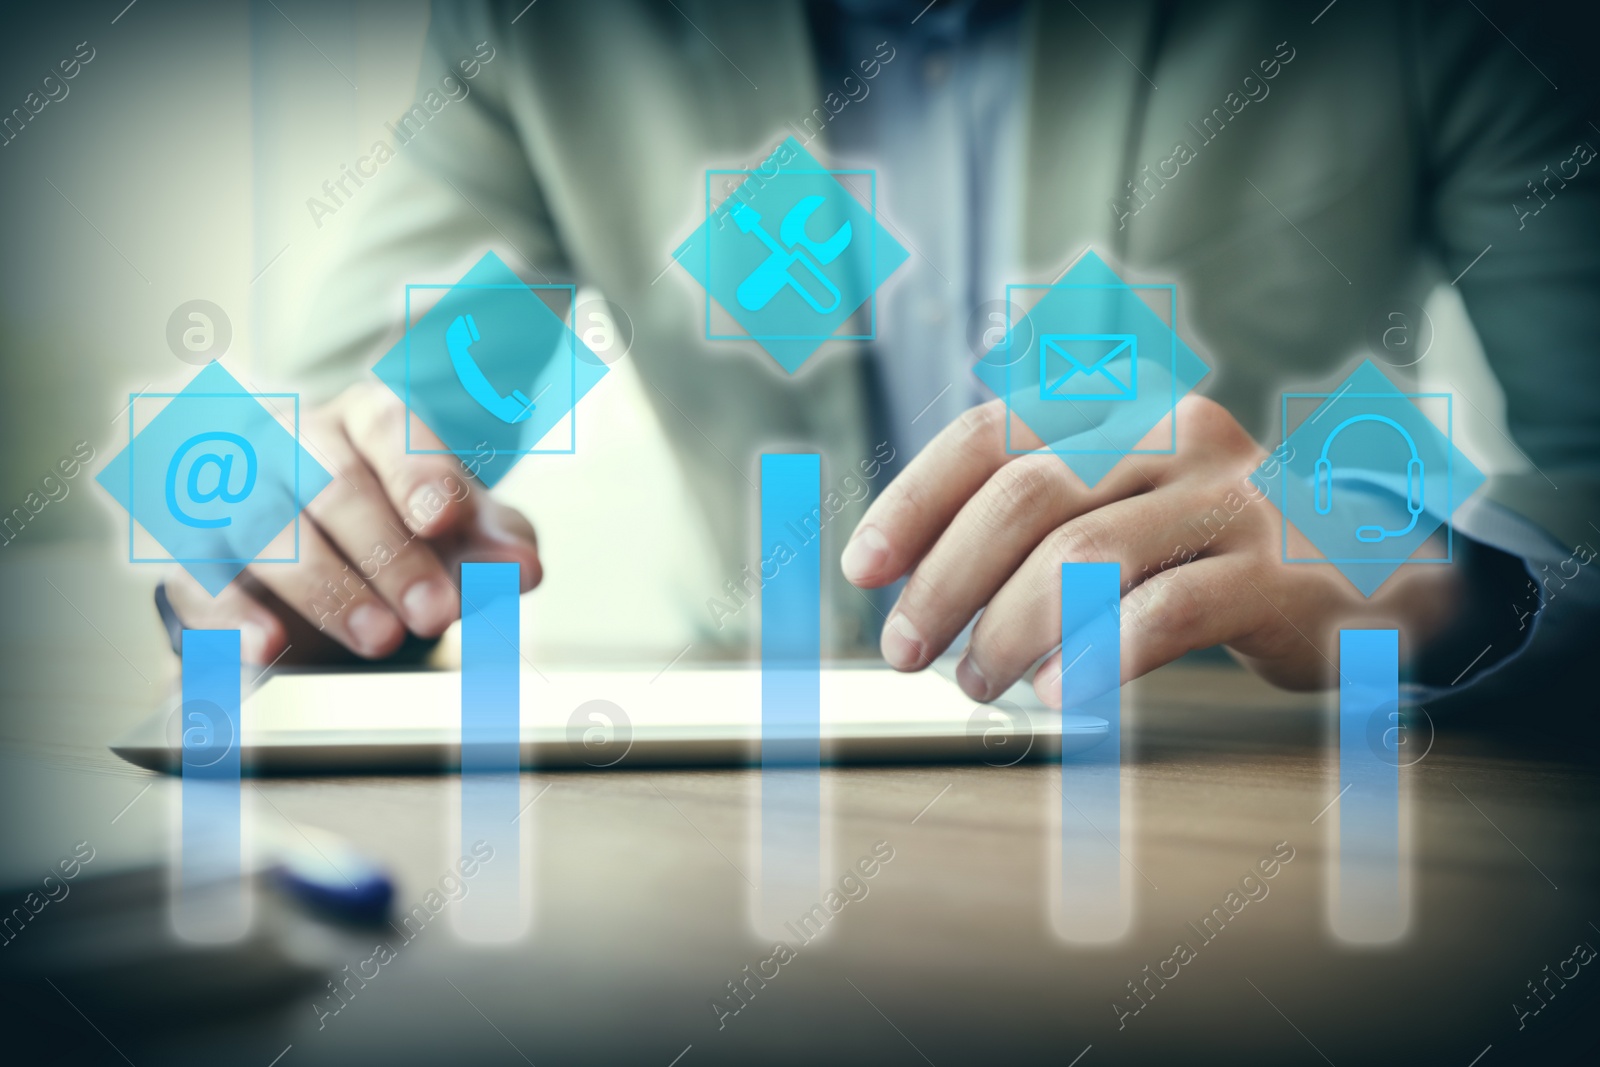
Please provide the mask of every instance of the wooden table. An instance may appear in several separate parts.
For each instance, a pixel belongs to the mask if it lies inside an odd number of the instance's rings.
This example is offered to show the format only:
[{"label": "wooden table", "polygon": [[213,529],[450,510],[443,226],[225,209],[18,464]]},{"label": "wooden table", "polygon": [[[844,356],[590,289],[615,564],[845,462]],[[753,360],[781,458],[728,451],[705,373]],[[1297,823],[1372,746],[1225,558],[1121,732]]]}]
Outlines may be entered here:
[{"label": "wooden table", "polygon": [[[1134,922],[1125,938],[1104,946],[1068,944],[1053,931],[1047,891],[1059,765],[874,768],[826,771],[832,860],[839,870],[885,840],[895,852],[859,899],[720,1028],[709,1001],[773,952],[751,932],[751,822],[759,777],[754,771],[606,772],[527,775],[533,927],[522,941],[489,949],[460,942],[444,922],[426,929],[339,1013],[318,1020],[316,989],[225,1018],[97,1018],[72,1006],[68,987],[8,998],[8,1039],[52,1050],[59,1062],[206,1063],[440,1063],[924,1063],[1423,1063],[1471,1065],[1581,1061],[1600,1036],[1593,1018],[1600,967],[1585,966],[1519,1029],[1514,1003],[1533,1006],[1527,982],[1544,980],[1583,941],[1600,947],[1597,775],[1577,751],[1542,751],[1441,723],[1428,755],[1402,773],[1409,814],[1411,921],[1403,939],[1377,948],[1344,943],[1329,928],[1338,767],[1328,698],[1282,694],[1219,663],[1169,668],[1125,690],[1125,787]],[[88,839],[103,870],[160,858],[170,839],[177,784],[120,763],[103,746],[139,717],[172,668],[135,585],[68,553],[0,570],[6,599],[4,758],[6,884],[17,884]],[[397,872],[401,910],[421,901],[453,860],[449,819],[459,782],[446,776],[254,781],[246,786],[246,819],[313,824],[350,837]],[[1208,944],[1190,928],[1282,841],[1295,858]],[[1113,1007],[1184,940],[1196,956],[1134,1016]],[[322,947],[352,965],[372,954],[371,944],[327,936]],[[1539,713],[1536,698],[1507,716]]]}]

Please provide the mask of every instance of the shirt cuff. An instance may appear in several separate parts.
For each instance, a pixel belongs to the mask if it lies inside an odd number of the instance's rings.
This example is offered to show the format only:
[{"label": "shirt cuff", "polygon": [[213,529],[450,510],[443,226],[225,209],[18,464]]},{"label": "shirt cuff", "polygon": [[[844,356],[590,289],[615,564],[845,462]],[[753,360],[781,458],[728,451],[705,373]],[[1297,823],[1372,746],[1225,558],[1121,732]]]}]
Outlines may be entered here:
[{"label": "shirt cuff", "polygon": [[1474,495],[1457,508],[1452,521],[1453,534],[1522,560],[1529,582],[1505,608],[1517,616],[1521,641],[1513,651],[1491,659],[1481,668],[1475,665],[1491,651],[1487,647],[1453,682],[1444,686],[1407,683],[1402,687],[1403,698],[1413,702],[1430,701],[1458,693],[1506,669],[1529,654],[1538,643],[1547,603],[1538,580],[1565,565],[1582,564],[1593,558],[1592,548],[1585,560],[1578,550],[1568,550],[1529,519],[1485,498]]}]

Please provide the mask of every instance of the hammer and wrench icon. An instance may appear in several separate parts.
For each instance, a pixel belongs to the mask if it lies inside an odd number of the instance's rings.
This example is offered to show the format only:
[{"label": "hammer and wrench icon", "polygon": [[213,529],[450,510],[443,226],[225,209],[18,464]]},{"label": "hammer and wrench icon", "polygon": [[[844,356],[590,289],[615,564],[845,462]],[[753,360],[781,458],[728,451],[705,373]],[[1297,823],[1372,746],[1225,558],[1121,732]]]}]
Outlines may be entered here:
[{"label": "hammer and wrench icon", "polygon": [[[770,254],[736,289],[738,303],[747,310],[759,311],[786,287],[792,288],[818,314],[828,314],[837,308],[841,299],[840,291],[823,273],[818,265],[829,265],[847,249],[853,237],[852,223],[847,219],[829,238],[816,242],[807,235],[806,227],[811,217],[825,202],[824,197],[813,195],[800,200],[783,216],[777,240],[762,226],[760,214],[741,200],[730,209],[730,215],[741,232],[755,235],[770,250]],[[791,269],[797,262],[819,285],[832,302],[825,304],[811,288],[809,280],[804,282]]]}]

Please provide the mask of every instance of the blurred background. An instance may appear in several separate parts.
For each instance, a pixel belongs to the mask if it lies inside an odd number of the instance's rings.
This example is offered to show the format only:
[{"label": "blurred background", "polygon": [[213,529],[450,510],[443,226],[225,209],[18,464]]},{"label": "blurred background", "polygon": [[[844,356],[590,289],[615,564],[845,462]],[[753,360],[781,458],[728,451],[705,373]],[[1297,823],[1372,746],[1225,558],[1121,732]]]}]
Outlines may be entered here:
[{"label": "blurred background", "polygon": [[[29,514],[0,546],[0,883],[27,884],[42,865],[87,839],[99,870],[145,861],[165,843],[175,799],[172,784],[122,763],[104,747],[163,700],[177,668],[150,602],[159,569],[126,562],[126,518],[92,476],[126,441],[128,395],[179,389],[196,372],[173,348],[168,333],[176,311],[202,299],[221,309],[231,335],[223,364],[263,390],[311,389],[277,371],[304,340],[305,323],[327,267],[350,236],[365,199],[318,219],[308,207],[415,99],[428,4],[407,0],[154,0],[0,6],[0,116],[76,56],[82,69],[0,149],[0,515]],[[1164,958],[1183,916],[1201,914],[1277,839],[1294,839],[1305,858],[1278,887],[1236,955],[1124,1049],[1122,1062],[1151,1062],[1129,1048],[1203,1062],[1188,1042],[1206,1032],[1263,1062],[1320,1062],[1243,984],[1277,968],[1301,1002],[1330,1011],[1325,982],[1338,982],[1352,1012],[1385,1013],[1386,1046],[1415,1060],[1467,1064],[1491,1013],[1524,994],[1524,982],[1589,936],[1576,917],[1600,883],[1588,831],[1542,817],[1594,812],[1593,778],[1508,778],[1498,807],[1484,800],[1561,886],[1559,914],[1542,894],[1548,889],[1456,793],[1484,799],[1482,781],[1452,761],[1479,750],[1442,740],[1417,787],[1419,839],[1431,841],[1438,874],[1418,896],[1432,902],[1403,958],[1362,955],[1332,943],[1321,923],[1325,826],[1299,810],[1307,784],[1334,780],[1318,716],[1321,699],[1288,698],[1258,686],[1241,701],[1168,684],[1162,701],[1196,700],[1178,741],[1146,749],[1154,768],[1131,792],[1163,849],[1144,869],[1158,884],[1135,941],[1092,958],[1063,954],[1045,932],[1035,897],[1042,895],[1046,817],[1057,797],[1042,777],[865,772],[840,783],[841,852],[858,853],[885,836],[903,849],[873,907],[882,929],[856,924],[856,936],[793,980],[791,1004],[719,1046],[753,1059],[780,1042],[821,1057],[825,1037],[871,1051],[875,1060],[941,1064],[985,1059],[1011,1035],[1019,1057],[1074,1063],[1082,1044],[1050,1048],[1036,1033],[1040,1019],[1111,1031],[1106,1005],[1143,964]],[[523,1012],[551,1026],[544,1051],[591,1055],[607,1039],[665,1063],[709,1029],[703,1001],[759,957],[738,919],[745,891],[723,864],[743,836],[749,778],[732,774],[729,793],[695,775],[568,779],[536,810],[543,835],[540,952],[495,958],[500,984],[469,1002],[508,1026]],[[522,462],[504,484],[504,496],[523,502],[539,534],[546,580],[524,601],[524,647],[534,659],[605,652],[664,662],[702,636],[706,598],[719,595],[728,576],[628,357],[603,379],[579,420],[577,454]],[[289,783],[252,804],[355,834],[397,866],[407,902],[439,879],[448,821],[440,806],[441,781]],[[439,1056],[458,1049],[518,1062],[441,981],[441,968],[458,979],[484,968],[483,958],[447,954],[393,982],[395,993],[363,1028],[315,1039],[312,1015],[297,1001],[286,1027],[260,1021],[229,1045],[267,1064],[285,1043],[318,1040],[321,1057],[361,1057],[364,1036],[393,1028]],[[1443,284],[1424,305],[1430,356],[1415,367],[1423,390],[1450,388],[1472,403],[1455,408],[1455,441],[1485,473],[1527,469],[1506,435],[1497,387],[1455,291]],[[1244,789],[1224,806],[1206,775],[1243,769]],[[118,1062],[90,1033],[75,1047],[86,1062]],[[890,1016],[918,1033],[921,1060],[882,1024]],[[717,638],[737,650],[749,643],[751,612]],[[217,1054],[196,1037],[179,1060],[216,1063]],[[1224,722],[1241,744],[1208,743],[1205,724]],[[62,458],[94,456],[73,479],[56,477]],[[1451,1016],[1473,1018],[1470,1034],[1447,1046]],[[1222,1033],[1241,1003],[1253,1014],[1247,1030]],[[395,337],[402,329],[403,293],[394,293]],[[454,281],[459,264],[443,264],[435,281]],[[1267,768],[1263,751],[1296,754]]]}]

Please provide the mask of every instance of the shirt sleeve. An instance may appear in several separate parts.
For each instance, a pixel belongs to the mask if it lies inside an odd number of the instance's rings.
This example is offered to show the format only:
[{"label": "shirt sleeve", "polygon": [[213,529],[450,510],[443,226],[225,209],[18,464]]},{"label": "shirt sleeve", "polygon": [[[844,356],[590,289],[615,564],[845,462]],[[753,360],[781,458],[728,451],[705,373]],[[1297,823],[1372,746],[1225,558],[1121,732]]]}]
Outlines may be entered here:
[{"label": "shirt sleeve", "polygon": [[1503,580],[1505,568],[1498,568],[1494,590],[1475,599],[1474,610],[1488,614],[1487,625],[1472,628],[1476,639],[1452,642],[1448,648],[1429,652],[1437,669],[1427,683],[1408,683],[1404,690],[1408,701],[1427,703],[1466,695],[1478,700],[1536,677],[1549,681],[1553,667],[1576,661],[1581,645],[1591,640],[1594,622],[1600,618],[1600,581],[1591,565],[1597,552],[1587,538],[1570,550],[1526,518],[1494,502],[1474,497],[1455,512],[1454,533],[1473,579],[1471,558],[1479,545],[1521,562],[1520,582],[1508,585]]},{"label": "shirt sleeve", "polygon": [[[1589,80],[1563,65],[1561,55],[1527,57],[1471,9],[1449,4],[1449,15],[1419,29],[1414,41],[1421,60],[1417,104],[1423,136],[1426,236],[1461,296],[1505,396],[1505,417],[1512,443],[1528,462],[1525,471],[1492,477],[1485,495],[1568,545],[1593,534],[1586,521],[1600,513],[1600,337],[1593,320],[1600,286],[1600,162],[1595,153],[1600,134],[1588,121],[1595,95]],[[1546,77],[1565,80],[1559,92]]]},{"label": "shirt sleeve", "polygon": [[452,282],[488,249],[533,281],[565,272],[565,261],[526,146],[528,140],[515,122],[507,100],[521,82],[518,47],[492,24],[484,4],[434,4],[412,108],[384,127],[365,155],[364,171],[375,171],[349,201],[357,216],[324,220],[325,239],[336,250],[328,256],[302,344],[276,358],[271,371],[314,399],[327,399],[358,379],[403,330],[405,284]]},{"label": "shirt sleeve", "polygon": [[1506,431],[1527,464],[1515,473],[1498,474],[1454,519],[1458,534],[1523,560],[1529,583],[1502,605],[1489,602],[1478,610],[1505,611],[1522,643],[1510,654],[1488,649],[1483,667],[1464,666],[1457,683],[1428,691],[1434,698],[1473,689],[1476,696],[1501,698],[1576,682],[1586,657],[1577,651],[1600,622],[1600,584],[1589,565],[1600,507],[1600,335],[1593,315],[1600,293],[1600,131],[1588,122],[1596,97],[1593,77],[1577,55],[1548,50],[1552,33],[1518,35],[1513,24],[1497,27],[1471,8],[1456,4],[1423,3],[1409,37],[1416,54],[1415,115],[1422,143],[1425,235],[1458,290],[1505,396]]}]

